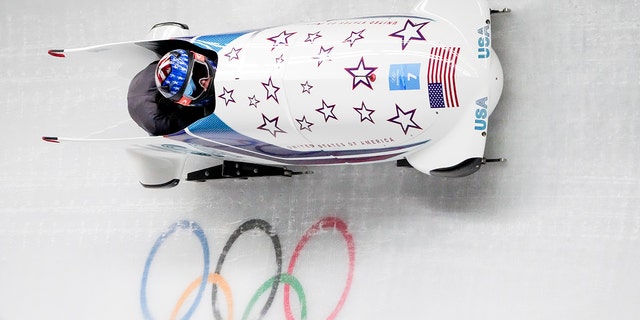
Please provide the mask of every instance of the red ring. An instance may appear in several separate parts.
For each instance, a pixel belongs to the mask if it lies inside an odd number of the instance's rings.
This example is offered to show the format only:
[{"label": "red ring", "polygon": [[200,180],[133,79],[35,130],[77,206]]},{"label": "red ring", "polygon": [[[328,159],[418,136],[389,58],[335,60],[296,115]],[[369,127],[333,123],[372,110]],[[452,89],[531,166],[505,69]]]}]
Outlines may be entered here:
[{"label": "red ring", "polygon": [[[347,244],[349,259],[348,273],[345,287],[338,303],[330,315],[327,319],[332,320],[336,317],[346,301],[352,283],[355,264],[355,245],[353,240],[353,236],[349,233],[347,225],[344,221],[336,217],[327,217],[317,222],[308,229],[297,245],[293,252],[288,269],[287,273],[292,275],[297,260],[302,250],[311,237],[317,233],[320,229],[336,229],[341,232]],[[292,320],[294,319],[290,303],[290,286],[285,283],[284,292],[284,299],[285,313],[287,320]]]}]

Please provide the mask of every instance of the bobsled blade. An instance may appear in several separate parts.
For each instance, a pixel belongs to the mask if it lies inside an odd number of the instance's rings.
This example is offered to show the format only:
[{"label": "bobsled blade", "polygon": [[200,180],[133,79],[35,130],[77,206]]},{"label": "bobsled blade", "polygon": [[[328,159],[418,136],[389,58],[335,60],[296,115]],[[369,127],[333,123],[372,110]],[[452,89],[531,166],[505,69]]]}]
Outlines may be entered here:
[{"label": "bobsled blade", "polygon": [[62,49],[52,49],[48,51],[48,54],[54,57],[63,58],[65,58],[64,50]]},{"label": "bobsled blade", "polygon": [[47,142],[55,143],[59,143],[58,137],[53,137],[43,136],[42,139],[43,140]]}]

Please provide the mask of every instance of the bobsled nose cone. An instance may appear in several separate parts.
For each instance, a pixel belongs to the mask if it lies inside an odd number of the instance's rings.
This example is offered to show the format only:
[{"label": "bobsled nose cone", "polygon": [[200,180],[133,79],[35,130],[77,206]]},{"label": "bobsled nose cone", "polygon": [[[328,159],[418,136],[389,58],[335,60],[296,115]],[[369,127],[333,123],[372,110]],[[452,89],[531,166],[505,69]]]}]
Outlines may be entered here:
[{"label": "bobsled nose cone", "polygon": [[489,73],[490,77],[488,80],[490,84],[490,96],[488,108],[489,115],[491,114],[497,105],[501,96],[503,88],[503,72],[500,61],[496,53],[491,48],[491,58],[490,71]]}]

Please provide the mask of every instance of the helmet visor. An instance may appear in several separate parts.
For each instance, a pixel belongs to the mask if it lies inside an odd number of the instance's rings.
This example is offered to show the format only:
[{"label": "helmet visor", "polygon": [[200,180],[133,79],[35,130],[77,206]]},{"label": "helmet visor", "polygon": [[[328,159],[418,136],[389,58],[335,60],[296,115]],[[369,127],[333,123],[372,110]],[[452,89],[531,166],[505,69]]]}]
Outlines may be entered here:
[{"label": "helmet visor", "polygon": [[188,82],[183,95],[184,96],[192,100],[196,100],[203,96],[203,94],[207,91],[208,87],[213,75],[213,73],[208,63],[204,62],[206,61],[195,60],[193,65],[191,74],[188,80]]}]

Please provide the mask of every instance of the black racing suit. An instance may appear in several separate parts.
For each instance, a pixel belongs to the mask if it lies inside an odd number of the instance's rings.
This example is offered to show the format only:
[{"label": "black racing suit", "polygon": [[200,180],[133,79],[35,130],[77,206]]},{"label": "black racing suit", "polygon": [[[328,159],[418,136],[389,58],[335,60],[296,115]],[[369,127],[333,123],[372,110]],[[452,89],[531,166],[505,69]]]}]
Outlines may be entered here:
[{"label": "black racing suit", "polygon": [[137,124],[151,135],[165,135],[175,133],[187,127],[194,122],[205,116],[205,108],[201,107],[188,107],[182,106],[164,97],[158,90],[155,83],[155,72],[158,61],[156,61],[145,68],[136,75],[132,80],[130,84],[127,98],[128,102],[128,110],[130,115]]}]

